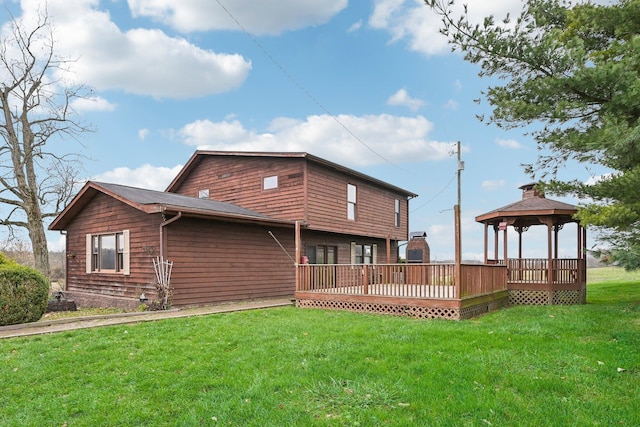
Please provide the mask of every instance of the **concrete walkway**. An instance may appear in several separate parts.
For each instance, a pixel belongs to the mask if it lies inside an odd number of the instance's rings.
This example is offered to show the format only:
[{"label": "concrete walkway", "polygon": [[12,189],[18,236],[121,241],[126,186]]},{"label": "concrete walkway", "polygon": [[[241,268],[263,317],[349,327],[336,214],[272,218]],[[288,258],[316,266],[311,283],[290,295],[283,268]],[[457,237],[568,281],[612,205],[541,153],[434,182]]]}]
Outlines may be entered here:
[{"label": "concrete walkway", "polygon": [[4,326],[0,327],[0,338],[6,338],[35,335],[110,325],[134,323],[157,320],[213,314],[293,305],[293,299],[272,299],[256,301],[233,303],[219,305],[180,309],[173,309],[162,311],[134,312],[109,315],[102,315],[53,320],[43,320],[31,323],[16,325]]}]

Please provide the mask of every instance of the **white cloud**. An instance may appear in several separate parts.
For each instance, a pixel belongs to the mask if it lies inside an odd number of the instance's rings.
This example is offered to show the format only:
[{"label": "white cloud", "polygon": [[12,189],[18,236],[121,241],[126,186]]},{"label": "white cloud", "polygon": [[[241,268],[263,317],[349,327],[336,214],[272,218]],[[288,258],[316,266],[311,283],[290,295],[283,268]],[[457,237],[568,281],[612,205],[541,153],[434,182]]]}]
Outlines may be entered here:
[{"label": "white cloud", "polygon": [[107,100],[101,97],[89,97],[87,98],[80,98],[76,99],[71,102],[71,107],[75,110],[79,112],[100,111],[104,111],[108,112],[116,110],[116,104],[111,103]]},{"label": "white cloud", "polygon": [[362,26],[363,23],[361,19],[350,26],[347,31],[348,32],[350,33],[358,31]]},{"label": "white cloud", "polygon": [[455,100],[451,99],[449,99],[444,105],[444,109],[451,110],[457,110],[458,108],[458,104]]},{"label": "white cloud", "polygon": [[505,187],[507,181],[503,180],[486,180],[481,182],[481,188],[484,190],[490,191],[494,191]]},{"label": "white cloud", "polygon": [[92,181],[105,182],[155,190],[163,191],[182,168],[182,165],[178,165],[172,168],[164,167],[157,167],[149,164],[145,164],[135,169],[131,169],[126,167],[119,167],[90,178]]},{"label": "white cloud", "polygon": [[138,138],[141,140],[145,140],[146,138],[150,133],[149,129],[145,128],[138,130]]},{"label": "white cloud", "polygon": [[[421,52],[428,55],[444,54],[450,52],[450,48],[445,37],[439,33],[442,23],[440,17],[424,4],[424,0],[374,0],[373,11],[369,19],[369,24],[372,28],[386,31],[391,35],[390,43],[405,40],[411,50]],[[463,4],[467,4],[471,21],[480,23],[485,16],[493,15],[498,19],[504,18],[509,11],[512,16],[519,15],[522,5],[520,0],[501,0],[475,1],[471,0],[467,2],[457,2],[452,6],[456,14],[461,14]]]},{"label": "white cloud", "polygon": [[517,141],[513,139],[502,139],[498,138],[497,140],[496,138],[496,144],[503,148],[512,149],[523,149],[524,147],[522,144]]},{"label": "white cloud", "polygon": [[[245,80],[251,68],[251,63],[238,54],[222,54],[200,48],[182,38],[172,37],[157,29],[134,29],[123,31],[112,21],[108,12],[100,9],[98,0],[67,0],[63,2],[49,2],[47,8],[56,36],[56,47],[60,55],[75,59],[67,65],[70,71],[60,76],[73,81],[86,84],[100,90],[116,89],[135,94],[155,97],[180,99],[205,96],[230,90],[239,87]],[[38,0],[22,0],[23,19],[33,22],[42,3]]]},{"label": "white cloud", "polygon": [[128,0],[129,6],[134,17],[139,16],[148,17],[171,26],[179,31],[187,33],[197,31],[220,30],[240,30],[237,21],[249,32],[260,35],[267,34],[276,35],[288,30],[293,30],[325,23],[347,6],[348,0],[265,0],[261,1],[241,0],[223,0],[219,2],[211,0]]},{"label": "white cloud", "polygon": [[393,106],[404,106],[408,108],[413,111],[416,111],[424,105],[424,101],[411,97],[404,88],[399,90],[388,98],[387,104]]},{"label": "white cloud", "polygon": [[273,121],[266,132],[261,133],[254,130],[246,129],[239,120],[216,122],[200,120],[185,125],[177,134],[187,144],[202,149],[242,151],[265,151],[308,152],[344,164],[348,163],[352,166],[362,166],[383,163],[381,156],[393,163],[429,161],[450,158],[451,143],[430,140],[428,136],[434,125],[423,116],[409,117],[402,117],[383,114],[362,116],[340,115],[335,118],[362,140],[367,146],[357,140],[330,115],[319,115],[309,116],[303,121],[286,118],[279,118]]},{"label": "white cloud", "polygon": [[585,181],[584,184],[589,185],[594,185],[603,180],[610,178],[613,174],[614,173],[604,173],[606,174],[596,175],[592,176]]}]

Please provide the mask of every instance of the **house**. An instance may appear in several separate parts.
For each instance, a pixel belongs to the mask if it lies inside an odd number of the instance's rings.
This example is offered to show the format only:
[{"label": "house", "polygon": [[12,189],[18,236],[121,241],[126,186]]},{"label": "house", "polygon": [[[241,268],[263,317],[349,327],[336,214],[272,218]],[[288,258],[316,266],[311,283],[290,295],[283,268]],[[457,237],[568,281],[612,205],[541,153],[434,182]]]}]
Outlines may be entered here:
[{"label": "house", "polygon": [[171,277],[173,306],[186,306],[264,298],[294,296],[296,282],[296,266],[300,261],[315,264],[369,264],[398,262],[398,243],[408,239],[408,202],[416,194],[307,153],[288,153],[197,151],[164,192],[89,181],[48,228],[66,233],[67,272],[65,294],[74,299],[79,306],[109,306],[132,307],[138,305],[141,294],[154,295],[156,277],[152,261],[158,257],[173,262]]}]

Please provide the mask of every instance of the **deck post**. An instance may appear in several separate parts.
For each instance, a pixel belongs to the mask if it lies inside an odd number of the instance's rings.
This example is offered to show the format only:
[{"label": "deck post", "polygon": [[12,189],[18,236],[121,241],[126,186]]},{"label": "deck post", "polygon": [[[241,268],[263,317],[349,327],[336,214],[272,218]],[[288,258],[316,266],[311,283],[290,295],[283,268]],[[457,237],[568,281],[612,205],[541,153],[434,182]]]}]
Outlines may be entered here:
[{"label": "deck post", "polygon": [[460,298],[461,278],[461,242],[460,219],[460,208],[459,204],[454,206],[455,224],[455,258],[454,281],[454,286],[455,298]]},{"label": "deck post", "polygon": [[299,292],[300,282],[300,271],[299,264],[301,257],[301,253],[300,242],[301,238],[300,233],[300,222],[295,220],[295,232],[294,230],[295,236],[294,235],[295,243],[295,263],[294,261],[295,269],[295,290]]},{"label": "deck post", "polygon": [[368,290],[368,276],[369,278],[368,268],[367,264],[363,264],[363,290],[364,295],[366,295],[369,293]]}]

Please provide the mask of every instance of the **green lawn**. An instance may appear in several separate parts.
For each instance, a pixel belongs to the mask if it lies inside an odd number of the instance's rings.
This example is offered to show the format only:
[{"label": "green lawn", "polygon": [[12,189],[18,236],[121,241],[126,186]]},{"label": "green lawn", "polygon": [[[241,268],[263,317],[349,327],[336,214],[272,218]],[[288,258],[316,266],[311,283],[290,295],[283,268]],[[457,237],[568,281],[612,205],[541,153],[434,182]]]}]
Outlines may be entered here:
[{"label": "green lawn", "polygon": [[600,270],[589,287],[587,306],[514,307],[467,321],[424,320],[287,307],[74,331],[44,336],[0,340],[0,426],[105,426],[128,425],[211,426],[360,425],[408,426],[603,425],[640,426],[640,282],[637,275]]}]

